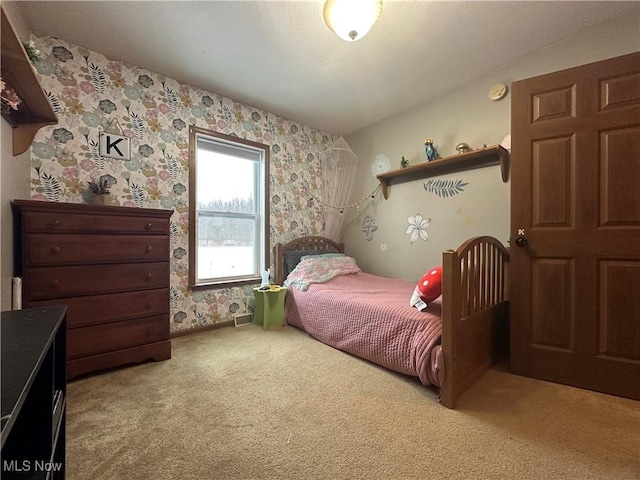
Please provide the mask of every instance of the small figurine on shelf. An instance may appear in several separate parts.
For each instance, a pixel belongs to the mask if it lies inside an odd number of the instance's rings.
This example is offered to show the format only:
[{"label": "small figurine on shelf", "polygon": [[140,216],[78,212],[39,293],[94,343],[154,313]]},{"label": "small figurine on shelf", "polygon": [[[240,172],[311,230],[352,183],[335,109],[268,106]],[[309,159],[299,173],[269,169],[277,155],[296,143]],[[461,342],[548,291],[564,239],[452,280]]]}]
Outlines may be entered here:
[{"label": "small figurine on shelf", "polygon": [[410,164],[408,160],[406,160],[404,156],[402,156],[401,165],[402,168],[405,168],[409,166]]},{"label": "small figurine on shelf", "polygon": [[441,158],[436,148],[434,147],[432,139],[426,139],[425,142],[425,153],[428,161],[432,161]]},{"label": "small figurine on shelf", "polygon": [[30,61],[34,64],[40,61],[39,54],[40,56],[40,51],[37,49],[33,40],[28,41],[30,42],[22,42],[24,48]]},{"label": "small figurine on shelf", "polygon": [[458,154],[463,154],[469,152],[471,149],[468,144],[463,142],[464,143],[460,143],[456,146],[456,150],[458,151]]},{"label": "small figurine on shelf", "polygon": [[10,117],[12,112],[13,111],[17,111],[22,101],[16,93],[11,86],[10,86],[0,77],[0,92],[2,107],[2,114]]},{"label": "small figurine on shelf", "polygon": [[270,280],[269,282],[270,274],[270,269],[266,269],[268,270],[261,270],[261,284],[259,288],[259,290],[269,290],[270,288]]}]

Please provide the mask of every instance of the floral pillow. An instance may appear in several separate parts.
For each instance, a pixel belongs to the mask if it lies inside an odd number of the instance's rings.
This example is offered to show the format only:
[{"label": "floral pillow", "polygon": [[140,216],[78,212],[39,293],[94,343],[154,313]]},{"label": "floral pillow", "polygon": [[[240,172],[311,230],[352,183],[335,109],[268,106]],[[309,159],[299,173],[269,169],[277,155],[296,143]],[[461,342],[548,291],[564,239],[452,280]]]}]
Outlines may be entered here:
[{"label": "floral pillow", "polygon": [[324,283],[334,278],[339,275],[357,273],[361,271],[357,265],[354,258],[346,256],[333,257],[319,256],[309,256],[303,258],[288,276],[284,283],[285,286],[295,288],[305,292],[312,283]]},{"label": "floral pillow", "polygon": [[291,273],[298,264],[302,258],[309,256],[321,256],[327,258],[330,256],[342,256],[345,254],[339,253],[327,253],[326,251],[320,250],[315,251],[311,250],[294,250],[284,252],[284,261],[286,269],[285,274]]}]

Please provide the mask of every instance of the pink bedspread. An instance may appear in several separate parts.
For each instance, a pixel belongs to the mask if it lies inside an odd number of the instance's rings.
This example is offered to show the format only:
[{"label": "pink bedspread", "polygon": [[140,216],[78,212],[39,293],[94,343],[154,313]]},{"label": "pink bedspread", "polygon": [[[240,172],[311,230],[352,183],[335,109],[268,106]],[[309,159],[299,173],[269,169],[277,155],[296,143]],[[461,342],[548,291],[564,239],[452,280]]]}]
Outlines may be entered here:
[{"label": "pink bedspread", "polygon": [[441,323],[440,313],[441,309],[440,299],[430,303],[428,309],[422,312],[409,306],[409,300],[416,284],[400,279],[385,278],[361,272],[337,277],[325,283],[310,285],[307,291],[300,291],[294,288],[287,288],[285,307],[285,320],[287,324],[299,327],[323,343],[407,375],[417,376],[423,384],[440,386],[444,377],[444,364],[440,345]]}]

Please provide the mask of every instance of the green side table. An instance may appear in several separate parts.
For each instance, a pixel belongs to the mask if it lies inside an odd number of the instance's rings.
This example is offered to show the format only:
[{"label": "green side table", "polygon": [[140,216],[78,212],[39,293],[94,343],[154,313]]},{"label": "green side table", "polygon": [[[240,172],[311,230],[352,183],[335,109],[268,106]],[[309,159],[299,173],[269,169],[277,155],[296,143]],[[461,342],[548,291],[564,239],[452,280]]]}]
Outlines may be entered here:
[{"label": "green side table", "polygon": [[277,289],[271,290],[260,290],[254,287],[255,309],[253,323],[260,324],[265,329],[272,325],[281,327],[284,319],[284,304],[286,293],[286,287],[278,287]]}]

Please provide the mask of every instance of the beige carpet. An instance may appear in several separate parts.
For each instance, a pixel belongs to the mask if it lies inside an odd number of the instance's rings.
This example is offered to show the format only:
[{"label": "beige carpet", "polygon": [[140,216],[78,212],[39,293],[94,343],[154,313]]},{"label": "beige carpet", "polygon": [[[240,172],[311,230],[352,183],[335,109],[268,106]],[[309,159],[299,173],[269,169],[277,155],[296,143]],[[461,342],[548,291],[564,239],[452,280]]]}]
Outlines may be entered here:
[{"label": "beige carpet", "polygon": [[460,399],[457,411],[448,410],[437,403],[435,392],[417,382],[323,345],[293,327],[264,331],[253,325],[228,328],[173,339],[173,359],[159,363],[148,363],[82,379],[69,384],[67,431],[67,479],[76,480],[332,479],[569,479],[636,480],[640,478],[640,402],[629,400],[512,375],[499,369],[491,370]]}]

